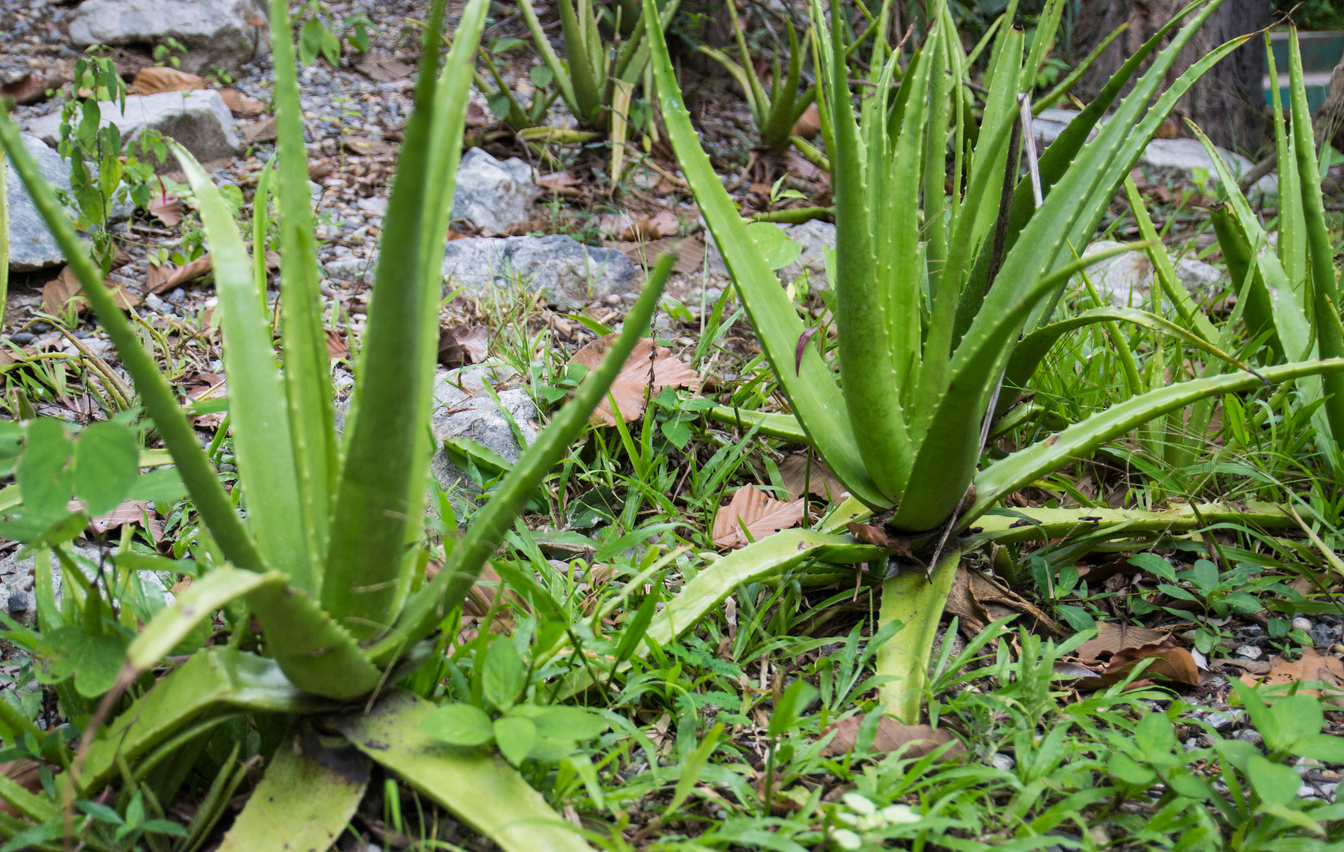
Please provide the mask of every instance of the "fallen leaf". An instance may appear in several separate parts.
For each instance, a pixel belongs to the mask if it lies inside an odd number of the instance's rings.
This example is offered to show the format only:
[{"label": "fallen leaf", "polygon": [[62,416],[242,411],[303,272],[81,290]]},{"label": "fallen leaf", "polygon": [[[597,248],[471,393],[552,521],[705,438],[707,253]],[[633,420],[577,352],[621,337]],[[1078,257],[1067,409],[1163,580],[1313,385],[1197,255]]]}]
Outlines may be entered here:
[{"label": "fallen leaf", "polygon": [[158,66],[150,66],[142,69],[135,75],[128,90],[131,94],[148,95],[170,92],[195,90],[207,88],[204,78],[168,67]]},{"label": "fallen leaf", "polygon": [[826,465],[818,459],[812,459],[809,470],[808,453],[797,453],[786,457],[778,466],[782,483],[792,499],[796,499],[806,492],[818,498],[838,503],[847,491]]},{"label": "fallen leaf", "polygon": [[1188,650],[1175,646],[1169,637],[1164,642],[1124,649],[1116,653],[1095,676],[1077,681],[1077,687],[1086,690],[1102,689],[1121,681],[1143,660],[1153,660],[1143,670],[1144,677],[1158,677],[1189,686],[1198,686],[1203,682],[1196,663]]},{"label": "fallen leaf", "polygon": [[330,175],[335,171],[335,164],[328,159],[310,161],[308,168],[308,175],[310,180],[317,181]]},{"label": "fallen leaf", "polygon": [[822,170],[810,161],[800,155],[795,150],[791,150],[784,155],[784,165],[789,172],[804,180],[812,180],[821,176]]},{"label": "fallen leaf", "polygon": [[356,69],[375,82],[387,82],[408,77],[416,70],[411,66],[386,54],[378,53],[367,53],[355,65]]},{"label": "fallen leaf", "polygon": [[[227,386],[223,377],[210,373],[200,373],[188,384],[187,391],[188,402],[197,402],[208,399],[217,399],[227,396]],[[211,429],[218,429],[223,422],[225,416],[225,412],[215,412],[207,414],[199,415],[190,418],[195,426]]]},{"label": "fallen leaf", "polygon": [[262,101],[242,95],[236,88],[225,88],[218,91],[221,98],[235,117],[253,117],[258,116],[265,112],[265,105]]},{"label": "fallen leaf", "polygon": [[[1344,704],[1344,662],[1333,656],[1327,657],[1320,654],[1314,649],[1308,647],[1298,661],[1290,661],[1281,656],[1274,657],[1270,662],[1270,670],[1267,676],[1259,677],[1249,672],[1241,677],[1244,683],[1254,686],[1260,683],[1273,687],[1283,686],[1298,681],[1318,681],[1324,683],[1330,696],[1327,700],[1334,704]],[[1302,688],[1299,693],[1320,697],[1321,690]]]},{"label": "fallen leaf", "polygon": [[441,327],[438,354],[438,362],[448,368],[455,368],[483,362],[488,354],[488,333],[484,326],[478,325],[456,324],[456,325]]},{"label": "fallen leaf", "polygon": [[1159,644],[1168,638],[1169,634],[1134,625],[1112,622],[1097,622],[1098,635],[1079,646],[1074,655],[1084,662],[1101,660],[1112,656],[1124,650]]},{"label": "fallen leaf", "polygon": [[1034,621],[1039,629],[1058,637],[1065,635],[1063,628],[1034,604],[1001,584],[994,578],[975,570],[971,570],[963,566],[959,567],[947,600],[946,611],[960,619],[960,628],[964,635],[974,636],[986,627],[989,623],[1013,614],[1025,615]]},{"label": "fallen leaf", "polygon": [[147,209],[149,213],[157,218],[165,225],[169,227],[175,227],[181,222],[182,216],[179,197],[174,194],[160,194],[157,199],[151,203]]},{"label": "fallen leaf", "polygon": [[663,253],[673,252],[676,257],[673,268],[673,272],[685,274],[695,273],[702,268],[705,252],[704,245],[697,239],[689,237],[680,238],[670,237],[648,242],[604,241],[602,246],[623,251],[637,266],[652,267]]},{"label": "fallen leaf", "polygon": [[[947,760],[966,753],[968,749],[947,729],[935,729],[927,725],[904,725],[892,717],[884,716],[879,720],[873,743],[873,749],[883,754],[899,753],[908,759],[923,757],[950,743],[954,744],[942,755],[942,759]],[[831,724],[823,731],[823,735],[834,731],[835,736],[823,751],[823,755],[832,757],[847,754],[854,750],[863,717],[853,716]]]},{"label": "fallen leaf", "polygon": [[144,501],[127,501],[110,512],[91,520],[89,526],[95,533],[100,534],[128,525],[140,525],[145,527],[155,542],[163,537],[163,521],[155,516],[152,504]]},{"label": "fallen leaf", "polygon": [[[73,271],[69,266],[65,266],[56,278],[42,287],[42,307],[43,311],[54,316],[59,316],[71,307],[78,313],[85,313],[89,308],[89,304]],[[119,283],[109,281],[104,283],[116,285],[111,288],[114,301],[120,309],[125,310],[140,304],[142,298]]]},{"label": "fallen leaf", "polygon": [[276,120],[274,116],[268,116],[260,120],[241,125],[240,129],[245,139],[251,143],[272,141],[276,140]]},{"label": "fallen leaf", "polygon": [[328,328],[326,331],[326,341],[330,359],[339,359],[348,357],[350,351],[348,344],[338,331]]},{"label": "fallen leaf", "polygon": [[820,131],[820,117],[817,105],[814,101],[804,110],[795,123],[792,134],[807,140],[814,138]]},{"label": "fallen leaf", "polygon": [[[629,422],[642,418],[646,403],[646,391],[650,397],[655,396],[665,387],[683,387],[698,391],[701,379],[689,366],[674,357],[668,348],[656,347],[646,337],[638,342],[610,388],[608,398],[604,398],[590,416],[590,422],[611,426],[616,425],[609,398],[614,398],[624,420]],[[580,364],[593,370],[602,360],[618,335],[612,333],[583,346],[570,360],[570,364]]]},{"label": "fallen leaf", "polygon": [[179,267],[163,264],[159,266],[150,266],[146,275],[146,292],[160,295],[210,272],[212,267],[209,253]]},{"label": "fallen leaf", "polygon": [[480,105],[474,102],[469,102],[467,106],[465,122],[465,127],[487,127],[490,123],[490,117]]},{"label": "fallen leaf", "polygon": [[175,597],[179,596],[191,586],[192,582],[192,578],[188,576],[184,576],[173,584],[170,589],[171,594]]},{"label": "fallen leaf", "polygon": [[737,548],[749,545],[748,534],[752,541],[759,540],[782,530],[797,526],[803,520],[803,500],[795,500],[787,503],[776,499],[750,484],[736,490],[727,506],[720,508],[716,514],[711,532],[714,545],[721,548]]},{"label": "fallen leaf", "polygon": [[346,136],[343,140],[344,147],[352,153],[359,155],[376,156],[393,154],[397,150],[395,146],[381,139],[353,136]]},{"label": "fallen leaf", "polygon": [[48,88],[56,88],[48,85],[46,80],[31,73],[27,73],[11,82],[0,84],[0,101],[12,98],[16,105],[28,105],[39,102],[44,99]]},{"label": "fallen leaf", "polygon": [[578,193],[578,187],[582,186],[582,181],[568,172],[561,172],[540,176],[537,181],[538,187],[546,192],[559,195],[573,195]]}]

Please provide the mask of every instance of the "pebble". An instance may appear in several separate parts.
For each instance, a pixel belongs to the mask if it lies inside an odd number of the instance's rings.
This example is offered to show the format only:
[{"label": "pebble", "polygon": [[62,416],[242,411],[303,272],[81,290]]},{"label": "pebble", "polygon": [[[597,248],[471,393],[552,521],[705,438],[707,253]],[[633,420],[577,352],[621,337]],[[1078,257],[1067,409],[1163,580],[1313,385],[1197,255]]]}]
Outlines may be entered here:
[{"label": "pebble", "polygon": [[151,293],[146,296],[144,302],[145,306],[154,311],[160,313],[165,313],[170,311],[168,304],[156,294]]},{"label": "pebble", "polygon": [[996,768],[1006,772],[1012,770],[1015,766],[1015,762],[1014,758],[1001,752],[997,752],[990,757],[990,763]]},{"label": "pebble", "polygon": [[1313,626],[1312,622],[1308,619],[1299,616],[1292,620],[1292,628],[1299,631],[1308,632],[1312,630]]},{"label": "pebble", "polygon": [[1257,660],[1261,658],[1263,653],[1260,649],[1252,645],[1247,644],[1240,647],[1236,650],[1236,654],[1241,657],[1251,660]]},{"label": "pebble", "polygon": [[1344,645],[1340,644],[1336,644],[1331,647],[1331,652],[1338,655],[1344,656]]},{"label": "pebble", "polygon": [[1212,712],[1207,714],[1204,718],[1216,731],[1221,731],[1229,727],[1241,716],[1241,712],[1228,713]]},{"label": "pebble", "polygon": [[1260,745],[1263,741],[1263,735],[1253,729],[1248,728],[1239,732],[1236,736],[1237,739],[1252,745]]},{"label": "pebble", "polygon": [[36,339],[36,335],[30,332],[25,331],[18,332],[10,336],[9,340],[14,344],[20,346],[26,346],[31,344]]}]

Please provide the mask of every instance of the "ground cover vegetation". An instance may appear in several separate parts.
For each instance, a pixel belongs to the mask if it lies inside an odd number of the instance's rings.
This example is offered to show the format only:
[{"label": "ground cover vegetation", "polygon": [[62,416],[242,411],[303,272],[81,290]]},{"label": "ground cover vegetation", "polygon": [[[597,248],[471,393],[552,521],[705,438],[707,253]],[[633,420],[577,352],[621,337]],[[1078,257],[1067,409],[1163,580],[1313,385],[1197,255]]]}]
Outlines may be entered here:
[{"label": "ground cover vegetation", "polygon": [[[9,348],[0,397],[0,534],[34,559],[32,619],[0,614],[7,666],[0,701],[0,852],[23,849],[965,849],[1283,850],[1344,848],[1344,806],[1334,799],[1344,755],[1341,521],[1344,466],[1344,325],[1339,312],[1337,154],[1315,136],[1295,37],[1283,75],[1291,98],[1273,103],[1274,191],[1240,188],[1235,165],[1191,126],[1212,167],[1188,180],[1150,180],[1139,160],[1200,76],[1257,32],[1229,43],[1176,76],[1169,69],[1218,2],[1192,1],[1038,152],[1034,120],[1082,73],[1051,58],[1071,4],[920,4],[913,23],[890,4],[810,4],[796,15],[727,6],[729,49],[694,43],[699,6],[672,2],[430,3],[405,35],[419,58],[358,335],[319,265],[324,220],[300,91],[301,68],[361,61],[384,34],[363,12],[270,0],[275,147],[247,190],[222,185],[177,141],[147,137],[129,148],[84,105],[126,94],[110,58],[82,60],[64,115],[62,153],[75,162],[73,222],[10,118],[0,115],[0,146],[69,261],[69,300],[40,316],[73,341],[70,359]],[[442,273],[463,141],[524,153],[553,172],[550,222],[574,233],[632,230],[647,263],[639,297],[552,311],[522,280],[467,297]],[[214,303],[170,328],[146,319],[115,276],[114,200],[182,218],[179,239],[151,254],[181,270],[208,259]],[[506,413],[501,387],[483,386],[524,448],[512,461],[469,435],[431,441],[437,361],[482,361],[480,348],[535,401],[544,430]],[[715,74],[737,85],[742,148],[727,157],[689,103]],[[1115,258],[1141,260],[1151,281],[1116,305],[1099,281]],[[804,249],[778,223],[834,222],[834,245],[795,276]],[[1216,264],[1218,284],[1193,293],[1180,278],[1188,254]],[[182,170],[172,214],[151,163],[167,154]],[[695,237],[718,246],[727,285],[710,291],[707,252],[687,259]],[[188,360],[220,361],[211,391],[190,388]],[[75,294],[116,353],[90,351]],[[441,450],[463,472],[454,488],[429,473]],[[88,419],[54,416],[75,396],[92,401]],[[0,257],[8,253],[7,198],[0,180]]]}]

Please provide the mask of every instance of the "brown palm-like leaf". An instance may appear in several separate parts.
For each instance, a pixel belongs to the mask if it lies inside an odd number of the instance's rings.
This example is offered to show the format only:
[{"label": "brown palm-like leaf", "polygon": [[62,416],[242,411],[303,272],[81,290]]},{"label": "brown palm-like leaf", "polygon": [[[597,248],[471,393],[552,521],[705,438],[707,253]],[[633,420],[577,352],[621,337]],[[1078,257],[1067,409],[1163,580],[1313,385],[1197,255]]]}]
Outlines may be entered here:
[{"label": "brown palm-like leaf", "polygon": [[797,526],[803,520],[803,503],[801,499],[790,502],[779,501],[751,485],[746,485],[736,490],[727,506],[721,508],[716,514],[712,531],[714,545],[723,548],[738,548],[782,530]]},{"label": "brown palm-like leaf", "polygon": [[[609,397],[613,397],[624,421],[629,422],[643,417],[647,399],[656,395],[665,387],[683,387],[698,391],[701,379],[689,366],[675,358],[669,349],[655,346],[647,338],[639,341],[611,387]],[[602,337],[582,347],[571,360],[570,364],[580,364],[593,370],[600,362],[616,338],[615,334]],[[590,417],[590,422],[608,426],[616,425],[609,398],[595,409]]]},{"label": "brown palm-like leaf", "polygon": [[129,91],[134,94],[147,95],[169,92],[194,90],[207,88],[205,80],[198,76],[167,67],[150,66],[140,70],[133,79]]}]

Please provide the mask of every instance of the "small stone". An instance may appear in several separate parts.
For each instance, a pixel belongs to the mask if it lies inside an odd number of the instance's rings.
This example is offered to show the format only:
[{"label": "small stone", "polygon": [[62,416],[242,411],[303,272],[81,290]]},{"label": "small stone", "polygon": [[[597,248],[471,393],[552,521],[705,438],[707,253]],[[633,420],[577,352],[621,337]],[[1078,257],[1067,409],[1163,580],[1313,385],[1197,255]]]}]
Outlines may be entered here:
[{"label": "small stone", "polygon": [[170,306],[161,298],[157,295],[152,293],[146,296],[144,302],[145,306],[153,311],[162,313],[170,311]]},{"label": "small stone", "polygon": [[14,344],[20,346],[26,346],[30,344],[36,339],[36,335],[26,332],[18,332],[10,336],[9,340]]},{"label": "small stone", "polygon": [[1263,742],[1263,736],[1257,730],[1247,728],[1241,731],[1236,735],[1236,739],[1243,741],[1252,745],[1258,745]]},{"label": "small stone", "polygon": [[1258,648],[1252,645],[1247,644],[1240,647],[1235,651],[1237,655],[1249,660],[1258,660],[1263,656],[1263,652]]},{"label": "small stone", "polygon": [[539,192],[532,167],[521,159],[515,157],[501,163],[480,148],[471,148],[463,156],[457,173],[452,208],[452,220],[469,222],[474,227],[494,233],[501,233],[511,226],[528,221],[530,205]]},{"label": "small stone", "polygon": [[1310,632],[1313,627],[1313,623],[1308,619],[1300,616],[1293,619],[1291,625],[1293,630],[1299,630],[1305,632]]},{"label": "small stone", "polygon": [[1011,771],[1015,766],[1015,762],[1014,758],[1006,754],[999,752],[995,752],[990,758],[991,765],[1000,770],[1006,772]]},{"label": "small stone", "polygon": [[1216,731],[1221,731],[1229,727],[1240,717],[1240,713],[1225,714],[1220,712],[1211,712],[1204,717],[1205,721],[1211,725]]}]

